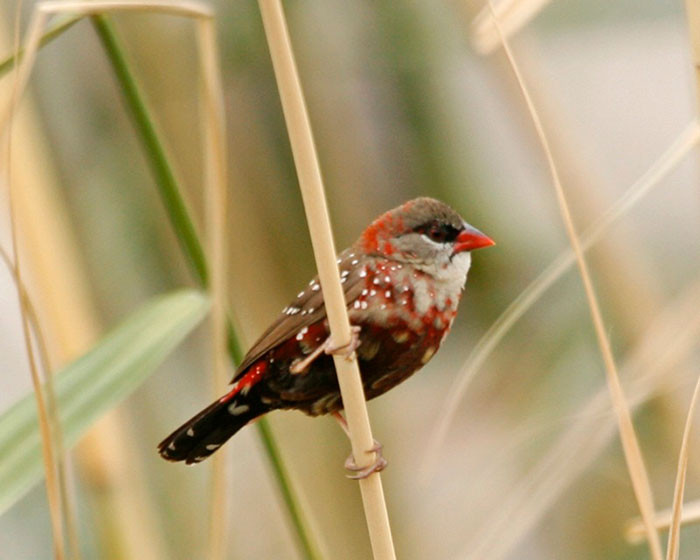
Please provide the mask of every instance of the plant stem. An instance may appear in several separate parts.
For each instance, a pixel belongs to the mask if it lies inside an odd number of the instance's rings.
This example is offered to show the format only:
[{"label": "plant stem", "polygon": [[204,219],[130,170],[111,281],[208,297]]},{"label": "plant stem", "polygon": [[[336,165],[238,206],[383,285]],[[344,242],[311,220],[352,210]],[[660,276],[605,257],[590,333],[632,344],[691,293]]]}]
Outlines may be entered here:
[{"label": "plant stem", "polygon": [[208,270],[204,252],[193,221],[190,216],[174,172],[145,103],[112,25],[105,16],[91,16],[91,20],[115,73],[139,136],[143,144],[148,163],[155,177],[158,190],[179,242],[198,283],[205,288],[209,285]]},{"label": "plant stem", "polygon": [[[341,284],[321,173],[309,118],[298,73],[281,0],[258,0],[294,158],[325,304],[331,336],[340,347],[350,342],[351,334],[346,302]],[[357,358],[333,356],[348,426],[353,454],[359,465],[371,465],[376,456],[372,450],[373,440]],[[359,481],[367,526],[375,560],[394,560],[396,557],[380,474],[375,472]]]},{"label": "plant stem", "polygon": [[598,343],[605,368],[607,381],[618,423],[618,429],[634,493],[646,527],[651,556],[655,560],[662,560],[662,554],[660,540],[653,522],[655,508],[649,479],[635,430],[630,410],[619,377],[610,342],[607,335],[599,303],[588,268],[581,242],[574,226],[569,204],[565,194],[547,136],[506,37],[502,29],[494,8],[492,0],[488,0],[488,7],[505,53],[527,106],[538,137],[547,161],[564,226],[577,262]]},{"label": "plant stem", "polygon": [[[209,279],[206,258],[195,227],[181,193],[181,189],[166,154],[144,100],[111,24],[105,16],[91,16],[93,24],[112,65],[138,134],[144,145],[144,152],[155,177],[159,193],[193,275],[200,286],[206,289]],[[263,418],[256,423],[264,447],[276,478],[298,540],[301,556],[309,560],[315,560],[320,558],[304,518],[303,511],[279,452],[277,443],[267,420]],[[243,356],[242,347],[230,320],[228,326],[227,349],[234,364],[241,362]]]},{"label": "plant stem", "polygon": [[[39,43],[39,48],[47,44],[67,30],[80,20],[84,16],[68,16],[52,26],[41,36]],[[0,63],[0,78],[14,67],[17,62],[22,60],[24,53],[24,48],[20,48],[17,53],[13,53]]]},{"label": "plant stem", "polygon": [[281,455],[276,441],[271,431],[270,423],[263,417],[255,423],[257,429],[271,465],[276,477],[280,481],[286,481],[286,484],[280,484],[280,490],[291,519],[301,549],[308,560],[316,560],[322,558],[317,546],[309,537],[309,531],[298,499],[289,483],[290,477]]}]

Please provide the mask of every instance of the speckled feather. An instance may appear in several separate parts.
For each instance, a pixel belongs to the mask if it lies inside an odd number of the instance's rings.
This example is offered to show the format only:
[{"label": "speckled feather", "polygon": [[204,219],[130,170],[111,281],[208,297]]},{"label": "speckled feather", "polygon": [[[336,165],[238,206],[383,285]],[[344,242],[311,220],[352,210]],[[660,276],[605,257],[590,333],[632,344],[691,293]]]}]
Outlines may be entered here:
[{"label": "speckled feather", "polygon": [[[452,252],[456,240],[440,243],[429,240],[422,228],[426,224],[436,224],[455,232],[470,228],[455,211],[439,201],[423,198],[411,201],[382,215],[369,226],[353,246],[340,254],[338,263],[351,323],[360,328],[358,356],[366,397],[370,399],[380,395],[408,377],[430,360],[449,331],[456,312],[471,261],[469,251]],[[316,277],[293,300],[250,349],[235,373],[232,390],[180,427],[159,445],[160,454],[168,460],[198,462],[207,457],[250,420],[275,409],[297,409],[314,416],[343,409],[332,357],[322,352],[299,372],[295,366],[321,346],[329,335],[322,292]],[[477,230],[470,229],[479,240],[488,240],[475,248],[493,243]]]}]

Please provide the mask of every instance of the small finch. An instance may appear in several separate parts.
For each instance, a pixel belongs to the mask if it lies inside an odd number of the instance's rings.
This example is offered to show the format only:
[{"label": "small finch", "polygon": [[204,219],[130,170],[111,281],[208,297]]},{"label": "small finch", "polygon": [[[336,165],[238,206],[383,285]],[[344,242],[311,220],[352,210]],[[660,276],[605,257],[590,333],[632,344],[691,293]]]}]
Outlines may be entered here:
[{"label": "small finch", "polygon": [[[494,245],[490,238],[468,224],[450,206],[430,198],[417,198],[385,213],[371,223],[355,243],[339,255],[338,264],[353,333],[353,341],[349,347],[336,348],[331,341],[322,292],[317,278],[313,279],[282,312],[250,349],[235,373],[231,390],[185,423],[159,444],[159,453],[167,460],[194,463],[204,460],[250,421],[273,410],[298,409],[312,416],[332,414],[344,425],[340,412],[343,406],[331,353],[357,354],[367,400],[381,395],[407,378],[430,360],[450,330],[471,264],[471,251]],[[350,463],[345,464],[350,470],[362,471],[354,478],[367,476],[387,464],[378,453],[376,463],[368,469],[357,469]]]}]

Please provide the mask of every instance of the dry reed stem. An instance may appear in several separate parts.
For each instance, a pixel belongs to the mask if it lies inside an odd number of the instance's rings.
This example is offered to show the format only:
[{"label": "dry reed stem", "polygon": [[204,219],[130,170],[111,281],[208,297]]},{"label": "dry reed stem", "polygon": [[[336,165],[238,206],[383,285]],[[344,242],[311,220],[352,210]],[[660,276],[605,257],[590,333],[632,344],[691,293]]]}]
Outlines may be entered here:
[{"label": "dry reed stem", "polygon": [[[510,37],[516,33],[523,27],[542,9],[552,0],[501,0],[494,8],[501,26],[501,30],[506,37]],[[488,54],[500,45],[500,36],[491,16],[490,6],[485,6],[473,20],[472,29],[472,44],[477,52],[481,54]]]},{"label": "dry reed stem", "polygon": [[[280,0],[258,0],[264,25],[296,166],[325,305],[332,338],[338,346],[350,343],[351,335],[345,299],[336,262],[336,256],[321,174],[308,115],[290,41],[283,10]],[[374,453],[368,451],[374,444],[357,360],[333,356],[350,433],[353,455],[359,465],[369,465],[374,459]],[[374,559],[395,559],[395,554],[381,480],[379,473],[375,473],[359,481]]]},{"label": "dry reed stem", "polygon": [[15,272],[15,267],[8,253],[0,245],[0,257],[17,285],[25,301],[27,317],[31,326],[33,338],[36,342],[46,396],[46,400],[49,423],[53,430],[52,435],[57,461],[56,467],[62,515],[66,532],[67,544],[67,556],[73,560],[79,560],[81,556],[78,538],[75,509],[71,494],[68,489],[66,468],[65,463],[66,459],[62,428],[60,423],[49,356],[49,352],[36,308],[24,284],[20,284]]},{"label": "dry reed stem", "polygon": [[[198,18],[200,22],[198,38],[202,63],[205,75],[204,85],[206,120],[208,127],[205,132],[207,147],[206,183],[211,187],[217,184],[217,192],[211,194],[220,202],[225,193],[225,155],[223,125],[223,105],[220,80],[216,74],[218,66],[212,12],[207,6],[192,2],[47,2],[38,5],[33,13],[23,60],[17,68],[16,90],[18,99],[26,86],[37,51],[41,34],[49,15],[65,12],[70,12],[85,15],[116,11],[149,11]],[[153,525],[138,498],[130,499],[125,492],[118,492],[116,497],[123,507],[119,508],[121,512],[129,512],[129,520],[123,515],[119,517],[126,540],[134,544],[128,547],[134,551],[139,550],[139,557],[156,558],[165,557],[161,543],[154,532],[145,528]],[[105,449],[104,440],[98,446],[98,456],[108,459],[102,463],[100,471],[113,473],[108,478],[136,482],[133,476],[125,477],[119,461],[120,452],[114,452],[115,447],[125,448],[124,436],[120,427],[112,421],[110,442],[112,449]],[[0,127],[12,116],[12,104],[8,103],[0,115]],[[215,226],[220,238],[224,235],[218,218]],[[214,504],[221,504],[227,493],[222,491]],[[220,280],[218,284],[219,304],[223,293]],[[215,251],[219,254],[223,249],[219,238]],[[219,528],[219,539],[222,543],[225,531]],[[218,353],[222,345],[220,341],[215,343]],[[216,328],[225,335],[225,326]],[[218,524],[226,521],[215,515]],[[104,425],[111,420],[105,419],[99,423]],[[225,547],[214,545],[220,549],[222,555]],[[225,205],[221,204],[220,210],[225,212]],[[223,264],[223,259],[218,259],[219,264]],[[219,376],[225,378],[225,372]],[[140,531],[144,536],[137,536]],[[220,269],[219,278],[223,275]],[[223,274],[225,281],[225,268]]]},{"label": "dry reed stem", "polygon": [[[205,201],[208,230],[208,261],[210,265],[210,290],[212,297],[212,311],[211,315],[213,378],[214,396],[218,397],[228,384],[227,321],[227,260],[226,237],[227,195],[227,178],[225,114],[218,50],[213,18],[202,18],[198,20],[197,35],[201,66],[203,70],[201,85],[202,110],[205,122],[203,153],[206,161],[205,170]],[[222,453],[214,456],[211,490],[210,529],[210,547],[208,559],[221,560],[226,557],[228,532],[230,517],[229,505],[230,501],[229,474],[231,470],[230,454]]]},{"label": "dry reed stem", "polygon": [[[572,249],[563,252],[519,294],[481,337],[463,365],[449,390],[439,418],[431,433],[421,470],[424,481],[433,474],[439,458],[439,452],[445,441],[448,431],[456,416],[461,402],[471,382],[486,361],[513,326],[539,299],[546,291],[577,262]],[[586,251],[599,241],[608,230],[661,182],[700,141],[700,124],[694,120],[679,135],[669,147],[638,180],[634,182],[616,202],[599,218],[580,235],[581,248]]]},{"label": "dry reed stem", "polygon": [[[463,556],[475,559],[503,560],[545,514],[567,487],[593,463],[615,434],[614,424],[610,422],[610,403],[609,390],[605,387],[588,400],[576,413],[568,417],[575,423],[561,435],[523,480],[518,481],[485,521],[476,541],[469,542]],[[629,383],[629,401],[635,409],[659,391],[662,386],[668,386],[680,363],[696,345],[700,332],[700,280],[665,307],[626,359],[622,370]],[[641,531],[646,535],[646,527],[640,522]]]},{"label": "dry reed stem", "polygon": [[[18,243],[18,233],[16,203],[16,183],[13,179],[12,170],[12,127],[13,117],[16,113],[21,95],[18,69],[13,70],[13,80],[8,108],[8,121],[0,127],[0,133],[6,144],[5,177],[8,188],[11,245],[14,256],[13,274],[18,297],[24,341],[36,403],[46,484],[46,490],[53,538],[52,542],[55,559],[60,560],[65,559],[64,515],[64,501],[60,490],[66,486],[58,478],[63,471],[59,469],[56,457],[55,435],[61,427],[52,423],[57,419],[51,415],[47,405],[45,393],[48,389],[43,386],[40,378],[29,321],[28,300],[25,293],[21,269],[21,261]],[[19,9],[15,23],[15,40],[14,51],[16,57],[19,50]]]},{"label": "dry reed stem", "polygon": [[[17,70],[16,87],[19,97],[21,97],[32,69],[42,33],[46,25],[46,20],[49,15],[63,13],[70,13],[78,15],[94,15],[118,11],[144,11],[198,18],[213,18],[213,13],[208,6],[194,2],[189,2],[185,0],[167,0],[131,1],[127,0],[65,1],[59,0],[39,3],[33,11],[26,43],[25,54]],[[3,130],[9,117],[12,104],[8,102],[0,113],[0,130]]]},{"label": "dry reed stem", "polygon": [[[685,4],[688,23],[690,36],[691,49],[691,53],[696,83],[696,96],[700,99],[700,4],[695,0],[685,0]],[[700,111],[700,102],[696,107]]]},{"label": "dry reed stem", "polygon": [[680,548],[680,528],[682,516],[684,491],[685,487],[689,455],[689,441],[698,398],[700,395],[700,379],[698,377],[691,401],[688,412],[680,449],[672,510],[666,560],[677,560]]},{"label": "dry reed stem", "polygon": [[[631,544],[636,544],[645,539],[645,530],[643,524],[638,517],[629,521],[626,526],[625,533],[625,537]],[[682,525],[692,524],[700,522],[700,500],[683,503],[682,517],[680,521]],[[671,507],[666,509],[658,511],[655,518],[655,524],[658,529],[665,530],[670,528],[673,511]]]},{"label": "dry reed stem", "polygon": [[602,315],[582,248],[574,226],[570,210],[549,145],[548,140],[524,80],[521,75],[507,39],[503,33],[491,0],[489,0],[489,8],[504,49],[526,102],[549,166],[560,210],[570,242],[575,253],[577,262],[606,371],[606,376],[618,422],[621,440],[633,488],[647,531],[650,549],[653,560],[662,560],[661,544],[653,523],[654,509],[653,495],[630,413],[619,378],[614,358],[606,332]]}]

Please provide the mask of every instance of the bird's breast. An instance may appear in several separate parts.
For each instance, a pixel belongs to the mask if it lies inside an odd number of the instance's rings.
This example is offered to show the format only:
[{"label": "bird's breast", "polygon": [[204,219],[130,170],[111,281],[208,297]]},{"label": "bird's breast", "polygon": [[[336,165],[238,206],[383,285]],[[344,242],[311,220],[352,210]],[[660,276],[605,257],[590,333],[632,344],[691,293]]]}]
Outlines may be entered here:
[{"label": "bird's breast", "polygon": [[461,294],[461,286],[452,282],[443,282],[414,267],[389,261],[379,261],[366,266],[361,274],[364,279],[364,286],[360,294],[350,306],[350,320],[355,324],[368,323],[387,328],[402,324],[412,331],[419,332],[428,328],[440,330],[449,329],[456,313]]}]

